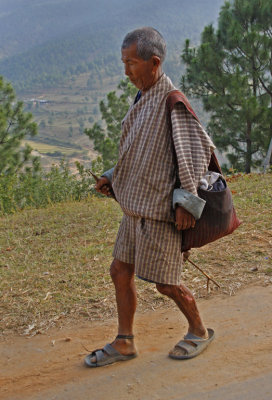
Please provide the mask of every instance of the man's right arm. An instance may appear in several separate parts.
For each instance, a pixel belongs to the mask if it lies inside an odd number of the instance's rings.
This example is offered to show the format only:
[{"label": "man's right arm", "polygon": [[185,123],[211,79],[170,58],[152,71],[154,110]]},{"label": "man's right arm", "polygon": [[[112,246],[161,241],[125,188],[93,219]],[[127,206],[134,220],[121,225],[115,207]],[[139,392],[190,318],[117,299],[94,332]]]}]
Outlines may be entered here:
[{"label": "man's right arm", "polygon": [[112,187],[112,179],[114,168],[114,167],[104,173],[102,175],[97,182],[95,188],[96,191],[103,194],[107,196],[111,196],[111,198],[113,194]]}]

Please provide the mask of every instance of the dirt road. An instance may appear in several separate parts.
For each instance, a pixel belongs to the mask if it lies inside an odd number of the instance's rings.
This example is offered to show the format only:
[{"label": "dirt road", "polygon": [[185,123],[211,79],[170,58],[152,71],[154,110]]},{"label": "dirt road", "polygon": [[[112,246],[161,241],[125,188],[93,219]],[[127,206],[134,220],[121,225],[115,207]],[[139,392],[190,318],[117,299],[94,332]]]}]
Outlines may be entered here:
[{"label": "dirt road", "polygon": [[52,330],[32,338],[20,337],[8,338],[0,344],[0,368],[1,372],[0,383],[0,400],[88,400],[103,400],[107,399],[118,400],[160,400],[272,400],[272,286],[262,287],[255,287],[245,289],[234,296],[216,296],[208,300],[199,300],[199,305],[208,327],[215,328],[216,338],[206,351],[196,358],[188,361],[177,361],[169,359],[167,355],[172,346],[179,340],[186,329],[185,322],[176,309],[171,310],[167,309],[136,315],[136,334],[139,357],[133,360],[98,369],[88,369],[83,366],[83,358],[87,352],[83,346],[91,350],[98,348],[115,336],[115,321],[111,320],[104,323],[87,323],[83,326],[66,327],[61,330]]}]

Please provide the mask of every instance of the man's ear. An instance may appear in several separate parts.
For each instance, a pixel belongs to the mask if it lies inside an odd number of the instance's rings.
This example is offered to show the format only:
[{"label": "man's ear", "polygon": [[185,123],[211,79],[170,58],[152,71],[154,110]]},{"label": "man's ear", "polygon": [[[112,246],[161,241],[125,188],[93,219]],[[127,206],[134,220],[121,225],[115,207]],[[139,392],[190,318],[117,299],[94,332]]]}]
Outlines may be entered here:
[{"label": "man's ear", "polygon": [[161,61],[159,57],[154,55],[152,58],[153,64],[155,66],[159,67],[161,65]]}]

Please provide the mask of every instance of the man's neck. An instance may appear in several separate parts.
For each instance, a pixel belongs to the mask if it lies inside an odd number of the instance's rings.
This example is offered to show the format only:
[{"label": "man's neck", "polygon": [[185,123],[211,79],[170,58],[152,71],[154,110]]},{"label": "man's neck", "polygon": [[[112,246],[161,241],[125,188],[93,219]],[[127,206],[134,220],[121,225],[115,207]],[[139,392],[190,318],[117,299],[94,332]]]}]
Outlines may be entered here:
[{"label": "man's neck", "polygon": [[141,90],[142,95],[143,95],[147,92],[160,80],[164,73],[163,72],[161,68],[159,68],[154,76],[153,80],[151,84],[148,88],[149,89]]}]

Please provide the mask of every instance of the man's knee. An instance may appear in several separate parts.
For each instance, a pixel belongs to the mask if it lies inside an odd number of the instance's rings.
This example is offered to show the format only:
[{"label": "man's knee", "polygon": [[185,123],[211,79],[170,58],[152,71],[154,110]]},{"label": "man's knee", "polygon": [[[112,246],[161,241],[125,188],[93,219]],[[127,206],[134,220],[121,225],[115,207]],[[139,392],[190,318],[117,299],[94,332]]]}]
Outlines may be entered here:
[{"label": "man's knee", "polygon": [[183,285],[174,285],[160,284],[156,284],[157,289],[160,293],[169,297],[173,299],[182,298],[186,299],[188,301],[194,301],[194,298],[191,292]]},{"label": "man's knee", "polygon": [[163,284],[157,283],[156,286],[157,289],[161,294],[171,297],[171,295],[173,291],[173,285]]},{"label": "man's knee", "polygon": [[110,274],[113,281],[117,281],[120,279],[131,279],[131,276],[132,278],[134,274],[134,270],[133,265],[125,263],[119,260],[115,259],[114,259],[111,265],[110,270]]}]

